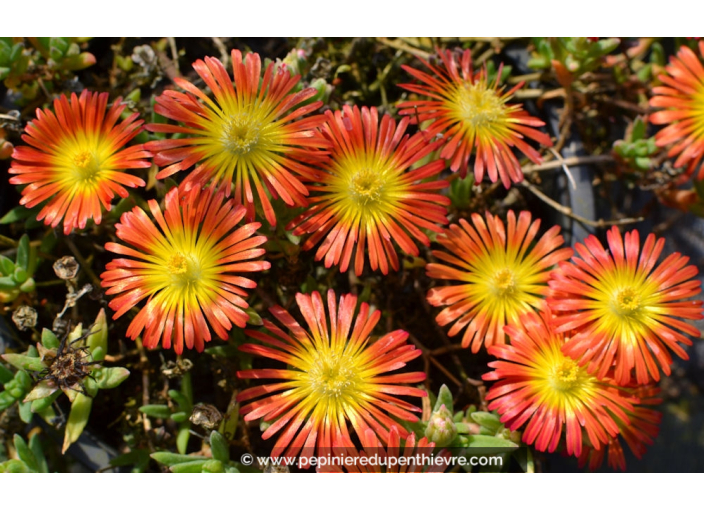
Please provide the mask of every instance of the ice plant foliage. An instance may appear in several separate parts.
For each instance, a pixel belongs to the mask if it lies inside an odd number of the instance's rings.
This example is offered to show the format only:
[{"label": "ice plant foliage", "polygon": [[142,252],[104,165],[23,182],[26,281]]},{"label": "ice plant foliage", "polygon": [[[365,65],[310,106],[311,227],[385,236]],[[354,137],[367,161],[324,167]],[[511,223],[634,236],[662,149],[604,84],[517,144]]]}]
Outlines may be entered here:
[{"label": "ice plant foliage", "polygon": [[[650,121],[655,124],[668,125],[656,134],[656,144],[662,147],[674,144],[669,150],[668,156],[677,158],[674,165],[676,169],[687,165],[687,174],[692,174],[704,157],[704,69],[700,58],[688,47],[682,46],[676,56],[671,57],[670,63],[665,68],[667,74],[660,75],[659,79],[664,85],[653,88],[654,97],[650,100],[650,106],[665,109],[650,115]],[[699,41],[699,53],[704,58],[704,41]],[[698,180],[704,178],[704,167],[701,167],[697,175]]]},{"label": "ice plant foliage", "polygon": [[563,354],[561,349],[565,338],[553,329],[548,312],[538,314],[531,312],[522,317],[517,325],[507,325],[505,329],[510,338],[510,345],[496,345],[489,348],[489,353],[500,359],[488,365],[496,370],[483,376],[484,380],[497,381],[488,392],[489,410],[496,410],[501,416],[501,422],[513,431],[527,423],[522,439],[527,444],[534,444],[538,451],[554,451],[560,442],[564,428],[567,453],[578,457],[582,454],[583,440],[587,438],[597,451],[619,432],[619,422],[629,423],[627,412],[633,412],[633,405],[614,385],[610,379],[600,379],[590,374],[573,359]]},{"label": "ice plant foliage", "polygon": [[[450,50],[439,51],[442,67],[422,60],[429,73],[404,65],[403,69],[418,80],[420,84],[400,84],[404,89],[429,98],[420,100],[407,101],[399,105],[399,114],[409,116],[415,122],[431,121],[426,131],[428,136],[443,135],[444,143],[440,156],[450,162],[451,169],[464,177],[468,169],[470,157],[474,154],[474,174],[477,182],[481,182],[486,171],[492,183],[500,179],[506,188],[523,180],[523,174],[518,160],[512,150],[514,146],[536,164],[542,161],[540,154],[523,140],[529,138],[549,147],[553,144],[547,135],[533,128],[543,126],[544,122],[527,114],[519,104],[507,104],[515,92],[522,87],[522,82],[506,92],[499,84],[497,78],[489,79],[486,68],[474,71],[470,51],[465,49],[458,61]],[[496,76],[501,77],[501,65]]]},{"label": "ice plant foliage", "polygon": [[620,439],[623,439],[636,458],[640,459],[645,453],[648,445],[652,445],[659,431],[659,424],[663,415],[651,407],[661,403],[662,399],[658,398],[659,388],[654,385],[626,389],[622,387],[622,392],[629,396],[633,401],[633,410],[628,412],[629,423],[624,423],[617,420],[619,428],[619,434],[615,437],[610,439],[607,448],[596,450],[589,445],[584,448],[579,458],[580,468],[588,464],[590,470],[594,471],[602,465],[605,456],[608,460],[608,465],[613,469],[619,469],[624,472],[626,468],[626,461]]},{"label": "ice plant foliage", "polygon": [[361,108],[344,106],[342,111],[326,112],[327,120],[322,129],[326,137],[332,143],[331,158],[321,167],[322,173],[317,184],[310,184],[312,207],[287,226],[295,235],[312,234],[303,245],[303,249],[310,249],[324,238],[316,253],[316,260],[324,259],[325,267],[339,265],[341,271],[347,271],[354,252],[354,268],[357,275],[363,272],[366,247],[372,271],[379,269],[386,275],[390,268],[399,270],[399,262],[394,242],[407,254],[416,256],[420,253],[413,239],[429,246],[429,240],[422,228],[438,232],[442,229],[435,224],[447,224],[446,207],[451,201],[437,192],[448,185],[444,180],[422,181],[443,171],[444,163],[439,159],[414,169],[410,168],[431,153],[438,146],[427,142],[421,133],[411,137],[405,134],[409,120],[404,118],[398,125],[388,114],[380,119],[376,108]]},{"label": "ice plant foliage", "polygon": [[128,244],[106,243],[106,250],[128,257],[115,259],[106,266],[107,271],[100,276],[107,295],[116,295],[109,304],[119,318],[147,297],[147,302],[132,321],[126,335],[135,340],[144,330],[143,343],[148,348],[157,347],[161,336],[163,348],[173,347],[176,353],[182,353],[184,347],[202,352],[205,343],[211,340],[211,328],[219,338],[226,339],[232,324],[244,328],[248,317],[244,310],[248,306],[244,299],[248,295],[244,289],[257,287],[255,283],[239,274],[268,270],[269,262],[251,260],[264,254],[265,250],[257,247],[267,241],[265,236],[252,236],[261,224],[251,223],[238,227],[246,212],[244,207],[235,204],[234,200],[224,200],[223,192],[216,192],[212,187],[206,192],[195,189],[183,196],[176,188],[167,193],[163,214],[155,200],[150,200],[148,204],[156,225],[139,206],[124,214],[116,226],[118,238]]},{"label": "ice plant foliage", "polygon": [[327,293],[327,310],[319,293],[296,294],[296,301],[308,327],[304,330],[288,312],[277,306],[269,310],[287,329],[287,333],[268,320],[264,321],[265,331],[245,331],[248,336],[258,340],[263,344],[245,344],[240,349],[246,352],[286,363],[289,367],[246,370],[238,372],[238,377],[245,379],[272,379],[280,381],[250,388],[238,394],[237,401],[254,401],[240,408],[247,422],[261,418],[271,424],[261,437],[268,439],[283,430],[272,451],[272,456],[277,457],[286,449],[286,456],[294,456],[305,447],[307,454],[335,447],[353,447],[348,422],[365,447],[377,447],[377,442],[367,442],[367,430],[384,445],[391,444],[390,430],[395,426],[403,428],[396,420],[417,421],[419,409],[396,396],[424,397],[426,391],[404,385],[422,382],[426,375],[421,372],[388,374],[404,367],[406,363],[420,356],[421,351],[406,342],[409,333],[399,330],[386,334],[373,343],[370,336],[381,315],[378,310],[371,313],[368,303],[362,303],[355,319],[356,295],[342,295],[338,305],[333,289]]},{"label": "ice plant foliage", "polygon": [[483,345],[505,344],[504,324],[515,324],[524,313],[541,308],[544,296],[548,291],[547,282],[550,270],[556,263],[569,259],[572,254],[571,248],[561,248],[564,242],[557,226],[552,227],[532,246],[540,228],[540,220],[531,222],[531,213],[522,210],[517,219],[514,211],[509,211],[506,226],[501,219],[487,212],[486,221],[478,214],[472,214],[472,224],[460,218],[460,225],[452,225],[436,239],[447,251],[433,250],[434,257],[447,264],[431,263],[426,266],[430,278],[458,281],[458,285],[432,288],[428,294],[428,300],[432,306],[445,307],[435,320],[442,326],[454,322],[448,334],[453,337],[465,329],[462,340],[462,347],[471,346],[474,353]]},{"label": "ice plant foliage", "polygon": [[222,186],[229,197],[233,183],[236,203],[246,205],[248,222],[254,219],[256,196],[260,202],[267,220],[273,226],[277,222],[267,191],[275,198],[281,197],[287,205],[305,206],[308,191],[299,178],[313,178],[317,175],[310,165],[324,160],[326,142],[319,135],[317,129],[325,118],[321,115],[299,118],[318,109],[323,102],[303,103],[318,92],[311,87],[296,93],[292,92],[301,76],[291,74],[283,65],[276,70],[272,62],[261,77],[261,58],[254,52],[243,57],[237,49],[231,53],[233,65],[233,82],[219,59],[210,57],[196,61],[192,66],[212,92],[214,99],[183,78],[175,78],[173,82],[186,92],[168,90],[156,99],[155,111],[169,119],[177,121],[180,125],[152,124],[145,126],[148,130],[161,133],[179,133],[183,137],[149,142],[147,147],[155,153],[154,162],[162,168],[156,177],[162,179],[198,164],[182,183],[182,188],[201,187],[209,182],[216,186]]},{"label": "ice plant foliage", "polygon": [[148,168],[150,154],[140,145],[125,148],[126,144],[139,133],[142,121],[137,119],[138,113],[132,114],[120,122],[125,106],[118,97],[108,110],[108,93],[97,93],[84,90],[79,97],[74,94],[69,99],[64,95],[54,100],[54,111],[37,109],[37,118],[28,124],[22,138],[30,147],[18,146],[12,154],[13,160],[9,173],[16,175],[8,182],[18,185],[27,185],[22,191],[21,204],[31,208],[48,200],[36,218],[55,228],[63,221],[63,232],[68,235],[74,228],[84,228],[90,218],[97,224],[101,223],[103,209],[110,211],[111,201],[115,195],[126,197],[128,193],[125,187],[145,186],[144,180],[123,171],[129,169]]},{"label": "ice plant foliage", "polygon": [[689,258],[677,253],[670,254],[660,265],[656,264],[664,246],[664,239],[657,240],[654,234],[649,235],[641,249],[637,230],[625,234],[625,241],[615,225],[607,234],[608,253],[595,236],[588,237],[584,244],[578,243],[574,247],[579,256],[559,264],[559,270],[552,273],[549,285],[552,291],[546,301],[557,314],[555,321],[557,332],[569,332],[570,339],[563,349],[566,354],[578,360],[591,373],[603,377],[615,366],[614,378],[621,385],[627,385],[633,377],[633,368],[638,385],[660,380],[659,366],[669,376],[672,360],[670,350],[685,360],[689,358],[681,345],[692,345],[691,341],[684,333],[699,338],[699,330],[681,319],[702,320],[702,301],[681,301],[700,294],[701,284],[694,277],[699,273],[695,266],[687,265]]}]

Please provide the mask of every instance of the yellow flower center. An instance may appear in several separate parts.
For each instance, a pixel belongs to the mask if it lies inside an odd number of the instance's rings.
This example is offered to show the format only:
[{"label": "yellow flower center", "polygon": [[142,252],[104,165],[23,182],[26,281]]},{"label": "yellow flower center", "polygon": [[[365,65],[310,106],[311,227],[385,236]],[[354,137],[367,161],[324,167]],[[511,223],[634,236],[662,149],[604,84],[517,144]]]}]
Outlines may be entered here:
[{"label": "yellow flower center", "polygon": [[557,364],[553,367],[549,377],[549,382],[553,388],[559,391],[567,391],[573,388],[578,381],[580,369],[578,365],[574,360],[565,357]]},{"label": "yellow flower center", "polygon": [[640,308],[641,302],[640,295],[631,288],[626,288],[617,292],[615,297],[612,302],[612,309],[618,314],[622,316],[627,316],[634,315]]},{"label": "yellow flower center", "polygon": [[480,81],[473,84],[465,83],[463,87],[457,89],[454,101],[460,119],[478,128],[498,122],[503,122],[505,118],[505,109],[504,102],[500,96],[492,89],[487,88],[487,83]]},{"label": "yellow flower center", "polygon": [[72,160],[74,167],[77,180],[82,181],[91,181],[100,173],[101,169],[100,161],[98,161],[91,151],[83,150],[73,156]]},{"label": "yellow flower center", "polygon": [[249,153],[256,148],[260,140],[261,128],[261,123],[255,121],[250,115],[244,114],[232,115],[223,122],[221,141],[225,150],[235,155],[244,155]]},{"label": "yellow flower center", "polygon": [[515,291],[516,283],[513,271],[507,268],[504,268],[495,274],[493,282],[493,289],[496,296],[506,296],[511,294]]},{"label": "yellow flower center", "polygon": [[310,383],[314,391],[323,396],[338,399],[344,395],[354,394],[358,383],[360,382],[356,371],[348,358],[339,356],[335,354],[321,354],[313,363],[309,372]]},{"label": "yellow flower center", "polygon": [[173,283],[185,286],[197,281],[200,275],[200,266],[195,258],[184,255],[180,253],[174,253],[169,259],[166,265],[167,270],[172,279]]},{"label": "yellow flower center", "polygon": [[350,194],[356,203],[360,205],[365,205],[370,202],[376,202],[380,201],[384,184],[384,179],[380,174],[368,168],[364,168],[352,176],[349,188]]}]

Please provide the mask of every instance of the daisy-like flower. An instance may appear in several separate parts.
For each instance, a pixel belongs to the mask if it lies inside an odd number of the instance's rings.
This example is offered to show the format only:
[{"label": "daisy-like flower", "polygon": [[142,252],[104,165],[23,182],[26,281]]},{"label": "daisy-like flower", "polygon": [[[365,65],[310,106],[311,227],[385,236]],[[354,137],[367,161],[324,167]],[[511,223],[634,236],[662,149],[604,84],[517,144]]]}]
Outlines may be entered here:
[{"label": "daisy-like flower", "polygon": [[184,196],[175,188],[166,195],[163,215],[155,199],[148,204],[156,225],[139,206],[124,214],[117,226],[117,237],[131,246],[107,242],[106,250],[129,257],[115,259],[106,266],[107,270],[101,276],[107,295],[118,295],[109,303],[116,319],[123,315],[145,298],[147,302],[132,321],[126,335],[135,340],[144,330],[143,341],[146,348],[156,348],[161,336],[163,348],[173,347],[176,353],[182,354],[184,346],[202,353],[205,343],[211,340],[211,328],[220,339],[227,339],[232,324],[244,329],[248,317],[245,310],[248,306],[244,299],[248,295],[244,289],[256,287],[256,283],[239,274],[267,270],[270,262],[250,260],[265,254],[265,250],[257,247],[266,242],[266,236],[251,236],[261,226],[259,222],[237,227],[247,211],[211,188],[207,191],[193,190]]},{"label": "daisy-like flower", "polygon": [[114,195],[128,197],[127,187],[145,186],[144,180],[123,171],[127,169],[148,168],[151,163],[146,159],[152,155],[140,145],[125,148],[126,144],[140,132],[142,120],[136,120],[139,114],[135,113],[120,122],[120,117],[125,108],[118,97],[108,110],[108,93],[95,93],[84,90],[79,97],[72,93],[70,100],[64,95],[54,100],[54,112],[48,109],[36,109],[37,118],[28,124],[22,138],[29,146],[16,147],[12,155],[13,161],[8,173],[16,175],[8,182],[18,185],[27,185],[22,191],[21,205],[31,208],[48,200],[37,216],[38,221],[44,219],[45,224],[56,228],[63,219],[63,232],[67,235],[75,228],[84,228],[91,217],[98,225],[101,221],[103,208],[109,212]]},{"label": "daisy-like flower", "polygon": [[584,448],[579,458],[579,467],[588,465],[590,470],[594,471],[602,465],[605,455],[608,460],[608,465],[613,469],[619,469],[624,472],[626,468],[626,462],[620,438],[624,440],[636,458],[641,459],[649,445],[652,445],[659,431],[659,424],[663,414],[650,407],[660,404],[662,400],[656,397],[660,391],[657,386],[652,385],[626,389],[621,392],[633,401],[633,410],[627,412],[630,423],[622,423],[617,419],[619,434],[610,440],[606,449],[597,450],[589,446]]},{"label": "daisy-like flower", "polygon": [[300,118],[322,107],[322,101],[301,105],[318,92],[311,87],[296,93],[291,92],[301,77],[290,73],[283,65],[275,70],[272,62],[266,69],[262,79],[260,56],[250,52],[244,59],[238,50],[232,50],[233,82],[219,59],[209,57],[195,62],[192,66],[212,92],[214,100],[188,81],[177,77],[173,80],[184,92],[168,90],[156,99],[155,111],[167,118],[177,121],[182,125],[150,124],[145,127],[152,132],[183,134],[180,138],[148,142],[147,147],[155,153],[154,162],[163,169],[155,177],[162,179],[200,163],[182,183],[183,190],[202,186],[210,181],[216,186],[222,186],[229,197],[234,183],[236,203],[246,205],[248,222],[254,220],[256,196],[262,205],[266,219],[272,226],[277,223],[266,189],[275,198],[281,197],[287,205],[305,206],[308,192],[298,177],[312,179],[317,175],[310,165],[324,160],[326,143],[317,130],[324,119],[322,115]]},{"label": "daisy-like flower", "polygon": [[419,409],[396,396],[424,397],[426,391],[403,385],[422,382],[426,376],[421,372],[387,374],[405,367],[406,363],[420,356],[421,351],[406,342],[409,334],[399,329],[372,342],[370,336],[381,315],[378,310],[371,313],[368,303],[362,303],[355,320],[357,297],[350,294],[341,296],[338,306],[334,290],[329,290],[327,296],[327,318],[324,302],[319,293],[296,295],[296,301],[308,326],[307,330],[300,326],[289,313],[277,306],[270,308],[271,312],[290,332],[284,331],[268,320],[264,320],[265,332],[246,330],[247,335],[260,341],[265,345],[246,344],[240,347],[242,351],[287,363],[287,368],[246,370],[238,372],[238,377],[245,379],[274,379],[279,381],[250,388],[238,394],[238,402],[257,399],[240,408],[247,422],[261,418],[271,424],[261,437],[268,439],[283,430],[270,455],[277,458],[286,449],[285,456],[295,456],[304,446],[306,452],[328,448],[353,446],[348,427],[349,423],[365,447],[377,447],[377,442],[367,443],[366,431],[370,430],[385,445],[391,444],[390,431],[393,426],[401,427],[397,420],[417,422]]},{"label": "daisy-like flower", "polygon": [[[414,122],[432,121],[426,130],[428,137],[443,133],[444,144],[440,156],[449,161],[453,171],[459,171],[462,178],[466,175],[471,154],[475,154],[474,173],[477,182],[481,182],[486,171],[492,183],[500,179],[506,188],[524,179],[521,167],[511,148],[515,147],[536,164],[543,160],[538,152],[523,140],[528,138],[548,147],[553,146],[549,136],[533,128],[543,126],[544,122],[527,114],[519,104],[507,104],[515,92],[522,87],[522,82],[506,92],[500,87],[496,78],[490,81],[485,68],[474,72],[470,50],[464,50],[458,63],[451,50],[438,51],[443,65],[437,66],[421,60],[431,73],[424,72],[405,65],[401,67],[418,80],[421,84],[400,84],[403,89],[431,98],[404,102],[399,105],[399,114],[410,116]],[[501,76],[502,64],[496,76]]]},{"label": "daisy-like flower", "polygon": [[505,329],[510,338],[510,345],[495,345],[488,349],[488,353],[500,359],[488,365],[496,370],[482,376],[485,381],[497,381],[487,393],[488,409],[497,411],[506,427],[513,431],[527,423],[522,439],[527,444],[534,444],[538,451],[555,451],[565,432],[567,454],[578,456],[582,454],[583,440],[588,439],[595,449],[602,449],[619,431],[618,421],[629,424],[628,413],[633,411],[633,405],[615,388],[612,380],[598,378],[590,374],[573,359],[563,354],[564,336],[555,331],[550,321],[550,314],[547,310],[539,315],[533,312],[524,315],[516,325],[507,325]]},{"label": "daisy-like flower", "polygon": [[531,223],[531,213],[522,210],[517,219],[514,211],[509,211],[507,218],[507,230],[501,219],[487,212],[486,221],[478,214],[471,215],[474,226],[460,218],[460,225],[452,225],[436,239],[447,251],[432,251],[436,258],[451,265],[431,263],[426,266],[428,277],[456,281],[461,284],[434,288],[428,292],[427,299],[431,305],[444,308],[435,320],[442,326],[455,322],[448,333],[453,337],[466,328],[461,345],[466,348],[471,344],[472,352],[477,352],[483,344],[487,346],[505,343],[504,324],[515,324],[524,313],[541,308],[544,296],[549,290],[546,284],[552,266],[571,257],[571,248],[559,248],[564,244],[558,226],[551,227],[531,248],[540,227],[540,219]]},{"label": "daisy-like flower", "polygon": [[[691,176],[704,157],[704,68],[700,59],[689,47],[682,46],[676,56],[672,57],[665,69],[667,73],[660,75],[659,79],[664,85],[653,88],[654,97],[650,99],[650,106],[658,108],[666,108],[650,115],[650,121],[655,124],[668,125],[656,134],[656,144],[661,147],[675,144],[668,150],[668,156],[677,158],[674,164],[676,169],[687,165],[687,174]],[[698,44],[700,55],[704,58],[704,40]],[[704,167],[700,167],[696,179],[704,179]]]},{"label": "daisy-like flower", "polygon": [[444,161],[436,160],[412,170],[410,167],[431,153],[438,145],[426,142],[421,133],[412,137],[404,136],[409,119],[404,119],[398,124],[387,114],[380,120],[376,108],[363,108],[344,106],[342,111],[326,112],[327,120],[323,127],[324,134],[332,142],[331,157],[321,168],[323,172],[317,185],[310,185],[309,189],[317,194],[309,199],[313,206],[287,226],[295,235],[312,234],[301,247],[305,250],[310,249],[325,237],[316,254],[316,260],[325,259],[325,267],[339,264],[341,272],[347,271],[354,251],[355,255],[354,269],[358,276],[364,268],[365,249],[368,245],[370,267],[387,275],[390,267],[399,270],[399,261],[393,241],[407,254],[417,256],[419,251],[412,238],[428,246],[429,240],[422,228],[438,232],[442,230],[436,223],[447,224],[446,207],[451,201],[437,192],[449,184],[443,180],[422,181],[443,171]]},{"label": "daisy-like flower", "polygon": [[[432,454],[435,444],[429,441],[424,437],[417,441],[414,433],[409,433],[404,430],[400,432],[395,425],[390,429],[388,447],[384,448],[375,436],[373,431],[367,430],[365,443],[378,445],[374,448],[369,448],[360,452],[356,448],[337,445],[333,446],[331,455],[322,455],[317,458],[325,458],[325,464],[316,469],[320,473],[420,473],[443,472],[448,465],[447,460],[451,454],[445,449],[432,458]],[[401,449],[401,438],[403,434],[405,443]]]},{"label": "daisy-like flower", "polygon": [[559,270],[552,272],[549,284],[551,291],[547,298],[548,305],[559,314],[555,317],[556,331],[568,333],[571,338],[563,348],[565,353],[587,366],[587,370],[602,378],[615,366],[614,379],[622,386],[629,385],[635,367],[635,379],[639,385],[660,380],[659,366],[666,375],[670,374],[671,357],[669,349],[685,360],[689,358],[681,345],[691,345],[692,341],[680,332],[699,338],[699,330],[681,319],[702,320],[702,301],[681,301],[701,293],[701,283],[693,278],[699,273],[695,266],[686,264],[690,259],[677,253],[670,254],[661,264],[656,265],[664,245],[664,239],[657,240],[653,233],[648,236],[641,250],[637,230],[625,234],[625,242],[616,225],[607,234],[608,253],[595,236],[589,236],[584,244],[578,243],[574,247],[579,257],[559,264]]}]

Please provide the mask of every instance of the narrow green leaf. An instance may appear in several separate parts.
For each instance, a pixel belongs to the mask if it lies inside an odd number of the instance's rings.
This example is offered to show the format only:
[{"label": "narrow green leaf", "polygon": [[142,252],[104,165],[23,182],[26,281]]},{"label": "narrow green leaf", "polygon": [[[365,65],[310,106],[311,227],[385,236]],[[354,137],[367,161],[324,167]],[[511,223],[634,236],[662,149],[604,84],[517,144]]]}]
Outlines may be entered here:
[{"label": "narrow green leaf", "polygon": [[56,336],[51,330],[44,328],[42,331],[41,342],[44,347],[48,349],[58,349],[60,344],[59,340]]},{"label": "narrow green leaf", "polygon": [[40,434],[34,434],[29,441],[29,447],[32,452],[34,456],[36,461],[37,467],[36,471],[40,473],[48,473],[48,465],[41,444],[41,439]]},{"label": "narrow green leaf", "polygon": [[205,461],[209,460],[207,457],[190,455],[177,454],[169,452],[157,452],[151,454],[150,457],[159,463],[170,467],[179,464],[188,463],[196,461]]},{"label": "narrow green leaf", "polygon": [[116,387],[119,385],[129,377],[130,373],[128,369],[121,367],[113,367],[109,368],[104,368],[98,371],[96,375],[96,380],[97,384],[100,389],[111,389]]},{"label": "narrow green leaf", "polygon": [[150,417],[163,419],[167,419],[171,417],[171,411],[167,405],[157,405],[154,404],[150,405],[145,405],[140,407],[139,411],[145,414]]},{"label": "narrow green leaf", "polygon": [[213,458],[222,462],[225,463],[229,462],[230,458],[229,451],[229,445],[227,441],[220,433],[216,431],[212,431],[210,437],[210,444]]},{"label": "narrow green leaf", "polygon": [[14,438],[14,445],[18,456],[21,461],[25,463],[30,470],[34,472],[39,472],[39,465],[35,456],[27,444],[21,436],[15,433]]},{"label": "narrow green leaf", "polygon": [[17,250],[16,262],[16,266],[19,266],[26,270],[28,269],[29,257],[29,236],[25,233],[20,239]]},{"label": "narrow green leaf", "polygon": [[85,427],[89,418],[92,405],[92,398],[79,393],[75,398],[72,404],[71,409],[67,423],[64,437],[64,441],[62,449],[62,454],[79,438]]},{"label": "narrow green leaf", "polygon": [[33,415],[31,409],[31,402],[19,402],[18,405],[20,419],[25,423],[28,424],[32,421]]},{"label": "narrow green leaf", "polygon": [[40,358],[34,358],[19,354],[10,353],[12,354],[5,354],[1,356],[6,362],[19,369],[37,372],[43,371],[45,367]]},{"label": "narrow green leaf", "polygon": [[439,390],[438,396],[433,409],[433,412],[437,412],[443,404],[451,414],[453,414],[453,397],[451,392],[447,386],[444,383]]},{"label": "narrow green leaf", "polygon": [[[94,361],[102,361],[107,353],[108,347],[108,328],[105,310],[101,309],[97,316],[95,321],[90,329],[91,333],[86,339],[86,344],[93,355]],[[96,348],[102,348],[101,355],[96,352]]]},{"label": "narrow green leaf", "polygon": [[177,434],[177,440],[176,440],[178,452],[182,454],[186,453],[190,436],[190,428],[187,422],[181,425]]},{"label": "narrow green leaf", "polygon": [[177,473],[201,473],[203,466],[211,460],[199,460],[175,465],[170,468],[172,472]]},{"label": "narrow green leaf", "polygon": [[8,224],[23,220],[30,216],[33,212],[32,210],[27,208],[23,206],[17,206],[4,215],[0,220],[0,224]]}]

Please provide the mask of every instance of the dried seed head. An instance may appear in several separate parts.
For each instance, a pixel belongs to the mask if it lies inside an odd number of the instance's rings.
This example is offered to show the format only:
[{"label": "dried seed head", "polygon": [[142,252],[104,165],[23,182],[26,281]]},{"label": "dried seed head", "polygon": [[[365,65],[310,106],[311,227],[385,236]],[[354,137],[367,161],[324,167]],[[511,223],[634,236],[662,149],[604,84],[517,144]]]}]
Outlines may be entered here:
[{"label": "dried seed head", "polygon": [[31,328],[36,327],[38,315],[36,310],[29,306],[21,306],[15,310],[12,316],[13,321],[20,331],[24,331]]},{"label": "dried seed head", "polygon": [[213,406],[208,404],[198,404],[194,406],[192,414],[189,419],[194,425],[198,425],[207,430],[213,430],[218,426],[223,417],[219,410]]},{"label": "dried seed head", "polygon": [[55,273],[60,279],[65,280],[71,280],[75,278],[80,268],[80,266],[73,256],[65,256],[55,262],[53,266]]}]

